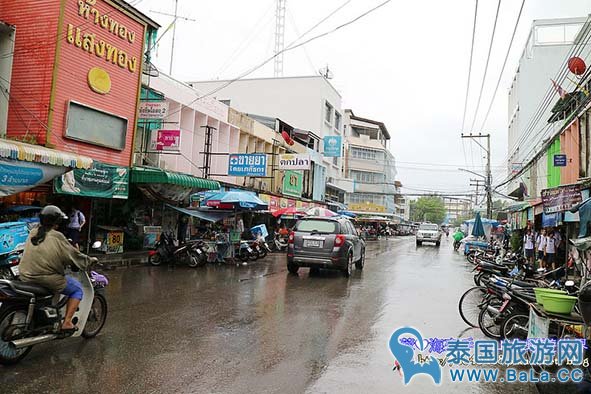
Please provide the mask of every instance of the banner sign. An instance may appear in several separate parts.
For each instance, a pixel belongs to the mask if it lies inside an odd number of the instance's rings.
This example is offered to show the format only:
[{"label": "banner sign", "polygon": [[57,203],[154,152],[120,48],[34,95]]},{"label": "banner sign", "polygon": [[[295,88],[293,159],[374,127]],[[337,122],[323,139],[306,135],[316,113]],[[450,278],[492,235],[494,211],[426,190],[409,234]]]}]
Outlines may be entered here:
[{"label": "banner sign", "polygon": [[165,151],[170,152],[180,152],[181,130],[152,130],[151,134],[150,143],[150,150],[157,152]]},{"label": "banner sign", "polygon": [[527,338],[530,339],[544,338],[548,338],[549,334],[549,324],[550,320],[538,315],[534,309],[530,307],[529,315],[528,334]]},{"label": "banner sign", "polygon": [[169,105],[167,101],[141,101],[139,107],[139,118],[144,119],[161,120],[167,116],[168,112]]},{"label": "banner sign", "polygon": [[229,154],[229,161],[228,176],[247,176],[262,177],[266,176],[267,160],[266,154]]},{"label": "banner sign", "polygon": [[88,170],[78,169],[70,171],[55,179],[54,184],[54,192],[61,194],[65,194],[88,197],[110,198],[117,199],[127,199],[129,187],[129,169],[126,167],[116,166],[95,162],[93,168]]},{"label": "banner sign", "polygon": [[279,154],[279,170],[310,170],[311,160],[310,155],[306,154]]},{"label": "banner sign", "polygon": [[342,145],[342,136],[326,136],[323,138],[324,144],[324,157],[341,157]]},{"label": "banner sign", "polygon": [[4,197],[22,192],[49,181],[62,174],[70,168],[67,167],[57,166],[4,159],[0,159],[0,197]]},{"label": "banner sign", "polygon": [[566,167],[567,165],[567,155],[565,154],[554,154],[553,157],[553,163],[554,167]]},{"label": "banner sign", "polygon": [[[301,197],[302,192],[303,188],[303,173],[296,171],[287,170],[284,175],[283,184],[283,194],[294,197]],[[295,201],[293,205],[295,207]]]},{"label": "banner sign", "polygon": [[541,190],[542,201],[545,214],[560,212],[569,210],[582,201],[581,188],[579,184],[575,185],[571,185],[548,189]]},{"label": "banner sign", "polygon": [[514,175],[518,174],[523,168],[523,164],[521,163],[511,163],[511,174]]}]

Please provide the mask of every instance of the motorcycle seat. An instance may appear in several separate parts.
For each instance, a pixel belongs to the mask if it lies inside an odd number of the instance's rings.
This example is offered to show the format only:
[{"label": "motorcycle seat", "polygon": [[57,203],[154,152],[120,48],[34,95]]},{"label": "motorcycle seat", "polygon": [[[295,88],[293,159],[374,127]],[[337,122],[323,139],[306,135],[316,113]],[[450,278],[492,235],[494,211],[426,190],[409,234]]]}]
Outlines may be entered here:
[{"label": "motorcycle seat", "polygon": [[32,283],[25,282],[19,281],[11,281],[12,286],[14,289],[34,294],[38,296],[49,296],[54,294],[50,290],[42,286]]}]

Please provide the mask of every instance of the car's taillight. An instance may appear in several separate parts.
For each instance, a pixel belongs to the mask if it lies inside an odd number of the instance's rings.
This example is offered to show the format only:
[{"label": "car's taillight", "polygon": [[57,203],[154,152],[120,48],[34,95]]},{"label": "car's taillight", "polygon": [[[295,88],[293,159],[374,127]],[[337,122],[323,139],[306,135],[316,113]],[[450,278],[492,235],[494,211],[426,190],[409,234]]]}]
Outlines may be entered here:
[{"label": "car's taillight", "polygon": [[293,244],[294,242],[294,232],[290,232],[288,238],[288,242],[289,244]]},{"label": "car's taillight", "polygon": [[335,239],[334,244],[335,247],[339,247],[343,245],[345,242],[345,236],[341,234],[337,234]]}]

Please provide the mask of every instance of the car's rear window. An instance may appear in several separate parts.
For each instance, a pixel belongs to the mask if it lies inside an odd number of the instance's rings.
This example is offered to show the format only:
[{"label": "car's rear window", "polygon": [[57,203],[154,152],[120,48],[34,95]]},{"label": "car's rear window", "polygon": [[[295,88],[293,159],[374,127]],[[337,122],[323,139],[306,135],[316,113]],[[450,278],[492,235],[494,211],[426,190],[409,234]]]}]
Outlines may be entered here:
[{"label": "car's rear window", "polygon": [[419,230],[433,231],[437,231],[439,229],[437,224],[421,224],[419,228]]},{"label": "car's rear window", "polygon": [[337,222],[322,220],[300,220],[296,226],[296,231],[303,232],[312,232],[332,234],[333,233],[337,233],[338,226]]}]

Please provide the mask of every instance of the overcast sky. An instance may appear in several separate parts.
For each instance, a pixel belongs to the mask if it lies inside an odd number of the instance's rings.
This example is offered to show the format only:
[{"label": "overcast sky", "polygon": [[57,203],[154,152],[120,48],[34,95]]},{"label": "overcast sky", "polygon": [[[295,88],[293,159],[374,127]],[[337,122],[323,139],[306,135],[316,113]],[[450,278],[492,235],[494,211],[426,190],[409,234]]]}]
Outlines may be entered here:
[{"label": "overcast sky", "polygon": [[[485,163],[483,151],[474,144],[460,138],[468,68],[474,8],[474,0],[418,0],[414,1],[393,1],[372,14],[337,32],[284,55],[284,76],[311,75],[328,64],[335,77],[330,81],[343,95],[343,108],[352,108],[357,115],[383,121],[392,135],[391,148],[397,160],[398,179],[409,188],[448,191],[468,191],[470,174],[457,171],[458,166],[481,172]],[[179,0],[179,14],[197,21],[179,21],[177,25],[173,76],[182,80],[228,79],[236,77],[273,54],[275,0],[223,0],[209,1]],[[483,131],[492,133],[493,175],[497,181],[506,176],[503,160],[506,156],[507,136],[507,93],[533,19],[585,16],[591,12],[591,0],[527,0],[511,54],[490,117]],[[341,10],[309,34],[306,38],[326,31],[357,16],[384,0],[287,0],[287,9],[285,42],[286,46],[341,5],[346,4]],[[501,6],[488,74],[474,131],[478,132],[496,84],[521,2],[517,0],[503,0]],[[465,130],[470,131],[480,87],[497,5],[497,0],[480,0],[469,106]],[[162,24],[161,35],[173,19],[150,11],[174,12],[174,0],[136,0],[137,7]],[[170,57],[171,35],[169,31],[160,42],[154,64],[168,73]],[[249,77],[270,77],[274,74],[272,61]]]}]

